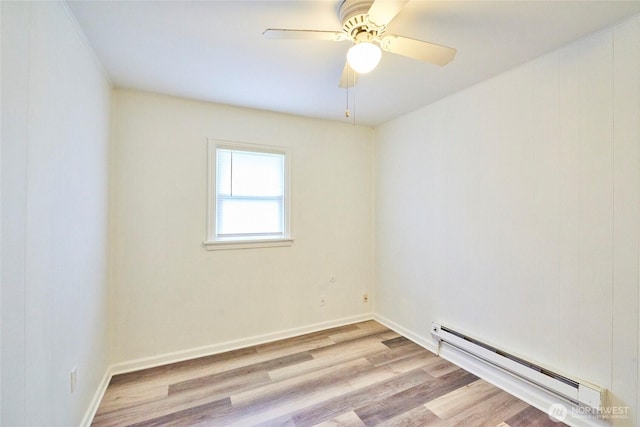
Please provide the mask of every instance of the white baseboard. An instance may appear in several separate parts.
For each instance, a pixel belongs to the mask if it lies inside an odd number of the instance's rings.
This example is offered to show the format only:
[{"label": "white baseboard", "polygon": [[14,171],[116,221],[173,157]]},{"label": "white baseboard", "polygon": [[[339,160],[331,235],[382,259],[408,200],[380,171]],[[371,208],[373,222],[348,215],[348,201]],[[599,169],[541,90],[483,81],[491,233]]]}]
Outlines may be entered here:
[{"label": "white baseboard", "polygon": [[225,342],[191,349],[127,361],[114,364],[108,367],[98,387],[79,427],[89,427],[94,417],[110,381],[114,375],[145,369],[225,352],[293,337],[305,334],[373,319],[373,313],[366,313],[334,320],[322,322],[295,328]]},{"label": "white baseboard", "polygon": [[87,410],[86,409],[85,415],[80,423],[80,427],[90,427],[91,424],[108,386],[112,377],[111,368],[112,367],[108,367],[100,382]]},{"label": "white baseboard", "polygon": [[120,374],[201,357],[289,338],[330,328],[373,319],[416,343],[426,349],[455,364],[546,413],[553,404],[562,404],[567,410],[567,418],[563,421],[568,425],[576,427],[602,427],[611,425],[604,421],[583,416],[573,413],[570,405],[565,401],[527,382],[498,369],[448,345],[444,345],[439,350],[436,341],[432,339],[427,324],[424,333],[420,334],[410,330],[378,314],[367,313],[363,314],[255,336],[197,348],[123,362],[109,366],[99,385],[80,425],[82,427],[89,427],[93,419],[109,383],[114,375]]},{"label": "white baseboard", "polygon": [[379,322],[432,352],[518,398],[545,413],[554,405],[562,405],[567,411],[566,417],[562,422],[575,427],[598,427],[611,426],[606,421],[590,417],[582,412],[575,406],[532,384],[499,369],[451,346],[445,344],[439,348],[435,340],[431,338],[429,325],[425,325],[424,333],[420,334],[414,332],[378,314],[374,314],[374,319]]},{"label": "white baseboard", "polygon": [[373,319],[373,313],[364,313],[366,314],[357,315],[339,319],[317,323],[300,327],[219,343],[211,345],[143,358],[133,360],[119,363],[112,365],[112,373],[115,375],[182,361],[239,349],[251,346],[272,342],[277,340],[289,338],[330,328]]},{"label": "white baseboard", "polygon": [[[436,341],[432,339],[430,335],[426,338],[422,335],[416,333],[407,329],[385,317],[374,313],[373,318],[380,323],[392,330],[400,334],[435,354],[439,353]],[[428,327],[425,331],[429,331]]]}]

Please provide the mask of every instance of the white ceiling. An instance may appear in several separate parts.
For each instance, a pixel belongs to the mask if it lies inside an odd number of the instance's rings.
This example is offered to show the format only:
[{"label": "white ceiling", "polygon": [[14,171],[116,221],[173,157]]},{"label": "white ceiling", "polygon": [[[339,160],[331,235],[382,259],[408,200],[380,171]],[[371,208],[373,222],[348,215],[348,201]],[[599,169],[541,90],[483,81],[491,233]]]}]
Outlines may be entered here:
[{"label": "white ceiling", "polygon": [[[67,1],[71,10],[116,86],[139,89],[219,103],[348,122],[344,115],[347,92],[337,86],[349,46],[349,42],[267,40],[262,37],[263,29],[270,28],[340,30],[338,11],[341,0],[309,1],[237,1]],[[455,60],[444,68],[384,52],[378,69],[362,77],[350,96],[355,93],[355,116],[357,124],[378,125],[534,58],[583,36],[640,13],[640,1],[522,1],[440,1],[412,0],[389,25],[388,32],[454,47],[458,50]]]}]

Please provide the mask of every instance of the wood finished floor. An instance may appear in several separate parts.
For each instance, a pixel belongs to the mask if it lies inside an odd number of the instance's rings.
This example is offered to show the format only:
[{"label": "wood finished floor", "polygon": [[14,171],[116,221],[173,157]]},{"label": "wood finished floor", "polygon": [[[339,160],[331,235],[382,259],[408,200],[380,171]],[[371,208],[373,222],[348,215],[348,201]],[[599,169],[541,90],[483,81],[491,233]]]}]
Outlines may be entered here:
[{"label": "wood finished floor", "polygon": [[112,378],[93,421],[93,426],[255,426],[484,426],[507,427],[564,425],[552,422],[546,414],[433,354],[405,338],[374,321],[367,321],[266,344],[116,376]]}]

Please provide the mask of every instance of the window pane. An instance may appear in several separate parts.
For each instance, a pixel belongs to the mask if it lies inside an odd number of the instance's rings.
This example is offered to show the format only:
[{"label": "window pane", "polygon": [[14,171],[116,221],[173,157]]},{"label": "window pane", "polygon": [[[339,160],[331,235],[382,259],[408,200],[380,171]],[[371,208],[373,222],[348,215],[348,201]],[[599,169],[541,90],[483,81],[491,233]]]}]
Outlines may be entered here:
[{"label": "window pane", "polygon": [[266,238],[280,238],[287,234],[286,226],[285,201],[285,154],[229,148],[216,148],[215,157],[215,186],[216,190],[215,213],[215,239],[231,239],[243,237],[247,239]]},{"label": "window pane", "polygon": [[219,195],[225,195],[227,196],[231,195],[231,150],[218,149],[216,155],[216,170],[217,190]]},{"label": "window pane", "polygon": [[244,234],[255,235],[267,233],[283,234],[283,212],[281,199],[270,199],[264,200],[227,198],[225,199],[218,199],[218,208],[217,235],[240,235]]},{"label": "window pane", "polygon": [[217,154],[217,166],[218,194],[238,196],[282,196],[284,189],[284,155],[280,154],[265,153],[218,149]]}]

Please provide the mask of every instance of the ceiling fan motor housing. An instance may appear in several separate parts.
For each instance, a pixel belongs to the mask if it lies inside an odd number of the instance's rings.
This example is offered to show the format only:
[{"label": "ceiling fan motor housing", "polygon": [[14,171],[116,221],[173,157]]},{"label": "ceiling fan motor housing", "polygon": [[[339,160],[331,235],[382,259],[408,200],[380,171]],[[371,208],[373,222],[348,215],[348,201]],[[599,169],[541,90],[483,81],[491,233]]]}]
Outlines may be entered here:
[{"label": "ceiling fan motor housing", "polygon": [[355,40],[359,40],[358,34],[365,33],[370,34],[370,38],[377,38],[386,30],[386,26],[378,26],[370,22],[368,18],[368,12],[374,0],[346,0],[341,4],[339,12],[342,25],[342,31],[344,32]]}]

